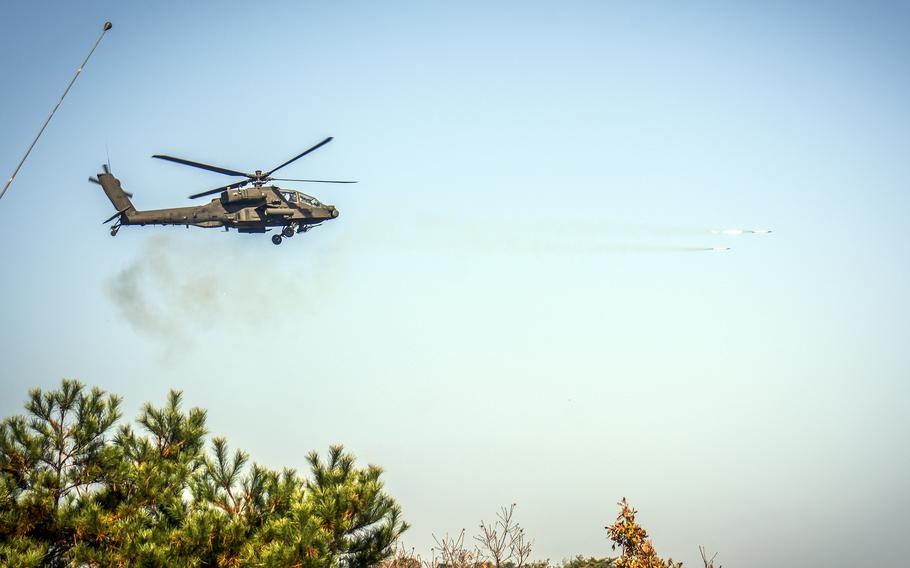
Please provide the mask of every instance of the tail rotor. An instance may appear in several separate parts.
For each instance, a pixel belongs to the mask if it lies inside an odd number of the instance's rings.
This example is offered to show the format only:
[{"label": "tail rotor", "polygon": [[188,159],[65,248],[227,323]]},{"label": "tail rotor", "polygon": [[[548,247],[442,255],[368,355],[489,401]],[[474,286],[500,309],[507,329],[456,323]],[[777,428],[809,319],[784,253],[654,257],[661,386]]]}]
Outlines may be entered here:
[{"label": "tail rotor", "polygon": [[[90,182],[98,185],[102,185],[100,181],[96,176],[92,176],[88,178],[89,183]],[[108,163],[102,164],[103,173],[107,174],[111,174],[111,170]],[[133,198],[133,193],[125,191],[124,192],[129,198]]]},{"label": "tail rotor", "polygon": [[116,220],[110,231],[111,235],[115,236],[122,224],[128,223],[129,216],[135,209],[130,201],[133,195],[123,189],[119,181],[112,174],[109,162],[102,164],[102,173],[89,177],[87,181],[101,186],[108,198],[115,207],[116,212],[101,223],[106,224]]}]

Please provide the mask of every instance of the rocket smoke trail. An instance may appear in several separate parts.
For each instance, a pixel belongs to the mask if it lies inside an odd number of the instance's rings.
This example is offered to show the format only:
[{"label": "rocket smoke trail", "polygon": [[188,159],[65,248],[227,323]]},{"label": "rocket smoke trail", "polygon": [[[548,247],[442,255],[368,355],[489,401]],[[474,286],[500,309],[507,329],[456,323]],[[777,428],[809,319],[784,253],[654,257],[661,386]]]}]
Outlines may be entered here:
[{"label": "rocket smoke trail", "polygon": [[730,236],[737,236],[745,234],[759,234],[763,235],[768,234],[772,232],[771,230],[763,229],[713,229],[709,231],[713,234],[718,234]]}]

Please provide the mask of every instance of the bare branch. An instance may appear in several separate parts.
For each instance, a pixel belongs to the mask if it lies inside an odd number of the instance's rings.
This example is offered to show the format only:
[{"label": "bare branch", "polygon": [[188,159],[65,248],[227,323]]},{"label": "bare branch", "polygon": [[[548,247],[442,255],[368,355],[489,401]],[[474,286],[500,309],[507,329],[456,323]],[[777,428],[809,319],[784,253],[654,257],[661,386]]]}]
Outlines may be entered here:
[{"label": "bare branch", "polygon": [[[716,552],[709,560],[707,557],[707,552],[705,547],[699,545],[699,549],[705,568],[714,568],[714,561],[717,556]],[[722,566],[718,566],[718,568],[722,568]]]},{"label": "bare branch", "polygon": [[[476,563],[480,560],[480,551],[476,548],[472,550],[465,548],[464,543],[465,531],[463,528],[457,537],[451,537],[447,534],[440,540],[434,533],[433,538],[437,545],[433,549],[434,565],[440,568],[474,568]],[[435,564],[435,554],[437,551],[440,555],[439,564]]]},{"label": "bare branch", "polygon": [[521,568],[529,557],[533,548],[533,541],[527,540],[523,529],[513,518],[516,504],[512,503],[509,507],[502,507],[497,514],[497,519],[491,526],[481,521],[480,526],[481,534],[474,537],[476,541],[480,543],[479,550],[481,560],[489,560],[495,568],[500,568],[511,563],[514,568]]}]

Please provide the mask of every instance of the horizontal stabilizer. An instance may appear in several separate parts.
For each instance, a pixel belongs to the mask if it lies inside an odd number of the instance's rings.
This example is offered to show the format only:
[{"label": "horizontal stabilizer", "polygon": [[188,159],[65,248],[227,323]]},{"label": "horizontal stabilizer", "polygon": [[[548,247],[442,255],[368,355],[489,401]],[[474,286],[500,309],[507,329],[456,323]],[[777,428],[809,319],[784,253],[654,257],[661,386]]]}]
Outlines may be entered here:
[{"label": "horizontal stabilizer", "polygon": [[104,221],[103,222],[102,224],[105,224],[113,220],[117,217],[123,214],[129,209],[133,206],[127,206],[118,211],[113,215]]}]

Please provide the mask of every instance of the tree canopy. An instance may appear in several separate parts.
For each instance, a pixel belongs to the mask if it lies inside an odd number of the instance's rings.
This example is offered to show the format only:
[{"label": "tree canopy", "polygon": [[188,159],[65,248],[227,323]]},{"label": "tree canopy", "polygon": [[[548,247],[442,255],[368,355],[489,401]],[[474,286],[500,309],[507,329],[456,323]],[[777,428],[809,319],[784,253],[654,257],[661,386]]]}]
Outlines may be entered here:
[{"label": "tree canopy", "polygon": [[196,407],[184,412],[180,391],[171,391],[164,406],[145,405],[134,426],[121,423],[120,398],[72,380],[63,380],[59,389],[45,392],[37,388],[30,392],[25,415],[6,418],[0,424],[0,565],[29,567],[84,566],[231,566],[357,568],[374,565],[389,556],[406,525],[398,505],[383,489],[380,467],[356,467],[354,457],[338,446],[332,446],[324,459],[314,451],[307,456],[311,473],[305,477],[290,469],[275,471],[250,462],[247,452],[231,450],[223,437],[207,438],[206,412]]},{"label": "tree canopy", "polygon": [[618,503],[620,511],[615,522],[611,525],[606,527],[609,537],[613,541],[612,549],[620,548],[621,556],[615,562],[616,568],[682,568],[682,562],[675,562],[670,558],[666,560],[660,558],[657,554],[646,530],[637,523],[636,518],[637,510],[631,507],[625,497]]}]

